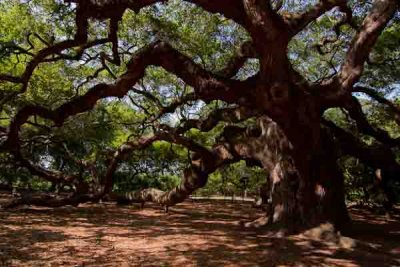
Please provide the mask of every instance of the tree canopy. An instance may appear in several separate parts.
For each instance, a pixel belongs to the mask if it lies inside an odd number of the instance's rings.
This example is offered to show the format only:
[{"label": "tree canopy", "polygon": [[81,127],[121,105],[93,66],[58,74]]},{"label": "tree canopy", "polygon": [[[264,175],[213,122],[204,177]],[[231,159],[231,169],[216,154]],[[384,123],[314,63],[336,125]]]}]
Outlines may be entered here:
[{"label": "tree canopy", "polygon": [[[262,193],[270,222],[281,222],[292,227],[295,222],[307,227],[323,220],[330,220],[340,229],[348,220],[344,197],[350,200],[381,201],[388,209],[397,201],[399,194],[400,107],[398,98],[400,85],[400,25],[399,2],[394,0],[357,1],[335,0],[270,0],[186,0],[67,0],[61,1],[39,0],[5,0],[0,3],[0,158],[2,183],[13,186],[25,185],[38,190],[41,194],[22,194],[7,207],[23,204],[50,206],[73,205],[108,198],[131,202],[156,201],[167,208],[182,201],[199,189],[204,193],[241,193],[240,178],[250,177],[249,191]],[[42,193],[57,188],[67,189],[68,194]]]}]

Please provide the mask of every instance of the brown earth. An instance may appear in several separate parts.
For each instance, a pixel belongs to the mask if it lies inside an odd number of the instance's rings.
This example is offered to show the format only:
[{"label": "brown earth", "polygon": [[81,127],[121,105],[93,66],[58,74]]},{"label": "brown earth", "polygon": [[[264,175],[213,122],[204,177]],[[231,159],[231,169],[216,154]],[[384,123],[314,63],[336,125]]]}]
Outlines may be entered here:
[{"label": "brown earth", "polygon": [[322,236],[324,227],[301,235],[285,237],[278,237],[275,232],[265,229],[246,229],[238,222],[251,220],[260,216],[260,212],[252,208],[249,203],[214,201],[196,202],[187,201],[170,209],[170,214],[165,214],[157,205],[148,205],[143,211],[137,206],[116,206],[110,203],[100,204],[86,204],[77,208],[67,207],[54,209],[26,207],[10,211],[0,211],[0,266],[400,266],[400,226],[399,217],[389,219],[365,209],[355,208],[350,209],[354,222],[351,238]]}]

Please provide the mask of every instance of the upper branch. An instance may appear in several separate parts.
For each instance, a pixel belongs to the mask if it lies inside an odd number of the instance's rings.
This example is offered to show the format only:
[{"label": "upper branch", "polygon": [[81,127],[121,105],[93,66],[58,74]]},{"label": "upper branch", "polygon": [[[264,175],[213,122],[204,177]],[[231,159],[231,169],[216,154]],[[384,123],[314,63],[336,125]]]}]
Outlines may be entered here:
[{"label": "upper branch", "polygon": [[[153,65],[162,67],[169,72],[175,74],[186,83],[194,88],[196,95],[206,102],[212,100],[222,100],[230,103],[234,103],[238,101],[243,97],[243,102],[246,102],[245,95],[243,88],[249,85],[247,82],[243,82],[232,80],[217,76],[206,70],[191,60],[190,58],[176,50],[165,42],[157,42],[153,44],[154,48],[151,50],[148,58],[144,59],[148,65]],[[136,58],[128,63],[128,67],[132,64],[136,64]]]},{"label": "upper branch", "polygon": [[236,53],[229,61],[225,68],[219,71],[218,74],[224,77],[229,78],[235,76],[238,72],[244,65],[249,58],[256,58],[257,56],[254,45],[251,41],[246,41],[248,42],[243,43],[240,48]]},{"label": "upper branch", "polygon": [[68,117],[90,110],[96,103],[100,99],[108,97],[122,97],[144,76],[146,68],[151,65],[160,66],[170,72],[175,74],[188,84],[194,87],[195,93],[205,101],[216,100],[216,99],[228,102],[238,102],[244,104],[250,99],[246,96],[250,94],[251,90],[244,91],[243,88],[249,87],[248,82],[244,82],[220,78],[205,70],[195,63],[188,57],[182,54],[164,42],[155,42],[137,53],[132,58],[127,65],[127,71],[113,84],[99,84],[90,89],[87,93],[68,102],[53,110],[38,106],[32,105],[27,106],[18,111],[11,123],[9,127],[7,144],[8,148],[12,149],[18,141],[18,134],[21,126],[33,115],[37,115],[54,122],[57,126],[61,126]]},{"label": "upper branch", "polygon": [[314,21],[319,17],[334,8],[339,7],[344,10],[347,9],[347,0],[322,0],[314,6],[308,10],[300,14],[291,14],[285,17],[285,21],[289,28],[292,36],[296,35],[296,34],[302,30],[309,24]]},{"label": "upper branch", "polygon": [[[93,5],[93,1],[65,0],[66,3],[74,2],[79,4],[77,5],[75,23],[77,29],[74,38],[62,41],[48,46],[40,50],[32,59],[27,65],[23,73],[20,77],[16,77],[4,74],[0,75],[0,81],[6,81],[23,84],[22,85],[21,89],[17,92],[11,94],[1,100],[1,104],[6,102],[12,97],[26,91],[31,76],[39,64],[46,61],[49,56],[60,55],[55,60],[63,59],[76,60],[80,59],[86,49],[100,44],[104,44],[111,41],[113,45],[112,49],[113,55],[111,62],[117,65],[120,65],[120,59],[118,55],[118,42],[117,38],[118,22],[124,11],[128,6],[137,12],[144,7],[160,1],[158,0],[140,0],[132,2],[133,1],[116,1],[111,8],[109,4],[102,6],[105,3],[110,1],[97,1]],[[91,18],[97,18],[101,19],[110,18],[110,30],[108,38],[104,38],[88,42],[88,29],[89,25],[88,20]],[[66,55],[62,55],[61,52],[74,47],[78,47],[76,54],[72,56]]]},{"label": "upper branch", "polygon": [[245,13],[243,4],[243,0],[217,0],[219,1],[211,0],[186,0],[184,1],[189,2],[201,7],[205,10],[212,13],[220,13],[225,17],[232,20],[241,25],[245,26]]},{"label": "upper branch", "polygon": [[287,36],[287,27],[282,17],[274,11],[271,5],[270,1],[258,0],[243,0],[244,4],[244,8],[246,12],[247,18],[247,23],[246,28],[250,33],[253,39],[253,41],[259,52],[263,50],[263,45],[264,47],[266,43],[275,42],[278,40],[285,40],[285,43],[280,44],[285,46],[288,41]]},{"label": "upper branch", "polygon": [[[78,5],[84,8],[85,12],[94,18],[109,18],[112,16],[120,16],[121,12],[128,8],[131,9],[137,13],[142,8],[160,2],[166,2],[169,0],[134,0],[136,1],[128,0],[100,0],[96,1],[78,0],[64,0],[64,2],[73,2],[78,3]],[[229,19],[231,19],[237,23],[244,25],[245,14],[244,12],[242,0],[221,0],[217,1],[209,0],[184,0],[198,6],[211,13],[219,13]]]},{"label": "upper branch", "polygon": [[364,65],[369,55],[379,36],[398,8],[398,1],[394,0],[375,0],[371,11],[365,18],[359,31],[353,39],[350,47],[347,53],[345,61],[342,66],[339,75],[339,83],[342,89],[348,91],[352,89],[352,87],[358,80],[362,74]]},{"label": "upper branch", "polygon": [[193,128],[199,129],[201,131],[206,132],[212,130],[218,123],[222,121],[232,123],[236,123],[258,115],[260,115],[255,111],[247,108],[241,107],[236,107],[230,108],[219,109],[212,111],[206,119],[200,120],[191,119],[184,121],[183,125],[178,128],[177,131],[179,133],[183,133]]}]

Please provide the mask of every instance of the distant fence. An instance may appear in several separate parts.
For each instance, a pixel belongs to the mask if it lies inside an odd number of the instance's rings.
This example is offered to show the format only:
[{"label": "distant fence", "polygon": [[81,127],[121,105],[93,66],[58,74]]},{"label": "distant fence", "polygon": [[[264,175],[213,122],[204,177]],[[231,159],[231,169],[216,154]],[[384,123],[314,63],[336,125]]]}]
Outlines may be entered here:
[{"label": "distant fence", "polygon": [[195,201],[196,200],[215,200],[228,201],[232,201],[251,202],[255,202],[255,199],[250,197],[232,196],[191,196],[193,195],[189,196],[190,199]]}]

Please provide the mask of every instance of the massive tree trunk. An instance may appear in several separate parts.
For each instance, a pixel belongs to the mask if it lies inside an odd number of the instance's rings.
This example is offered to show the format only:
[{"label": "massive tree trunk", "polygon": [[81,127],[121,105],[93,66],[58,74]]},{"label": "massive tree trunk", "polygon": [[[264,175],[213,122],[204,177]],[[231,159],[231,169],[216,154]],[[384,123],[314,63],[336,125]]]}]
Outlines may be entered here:
[{"label": "massive tree trunk", "polygon": [[[271,138],[271,129],[270,134],[265,137],[264,142],[267,149],[275,152],[275,157],[265,154],[258,158],[263,165],[270,173],[269,178],[269,197],[268,222],[280,222],[286,228],[294,230],[305,227],[310,227],[327,221],[332,223],[340,230],[349,220],[345,204],[344,193],[344,184],[343,177],[336,163],[337,157],[333,143],[327,135],[322,138],[319,136],[308,137],[302,135],[298,140],[303,142],[297,144],[289,140],[282,130],[276,130],[275,137]],[[320,127],[318,123],[316,132],[321,135]],[[272,124],[273,127],[279,127],[275,124]]]},{"label": "massive tree trunk", "polygon": [[311,227],[324,222],[329,222],[335,225],[338,229],[342,229],[349,221],[344,196],[344,184],[343,177],[336,164],[336,158],[329,155],[330,151],[328,149],[327,152],[323,152],[309,161],[301,160],[302,166],[296,165],[296,162],[290,158],[281,158],[270,172],[268,179],[269,184],[268,188],[269,200],[267,212],[268,222],[273,223],[281,223],[283,227],[295,230],[305,227]]},{"label": "massive tree trunk", "polygon": [[[331,222],[340,230],[349,220],[345,204],[344,187],[344,182],[342,174],[339,170],[336,162],[337,158],[335,154],[333,145],[327,136],[320,145],[319,149],[298,151],[304,153],[302,158],[295,159],[295,163],[299,178],[299,184],[297,196],[298,206],[300,214],[301,223],[306,226],[310,226],[327,221]],[[309,158],[306,157],[307,154],[312,156]],[[295,221],[295,217],[290,219]]]},{"label": "massive tree trunk", "polygon": [[263,131],[260,138],[255,138],[252,144],[247,141],[249,157],[258,159],[264,168],[269,172],[270,196],[269,222],[280,222],[286,227],[290,228],[309,227],[329,220],[339,228],[348,218],[344,203],[343,184],[343,178],[337,170],[335,159],[329,155],[329,144],[321,136],[320,116],[324,108],[318,95],[312,93],[312,88],[292,67],[288,57],[287,47],[291,37],[291,32],[284,20],[273,11],[267,2],[255,0],[245,0],[244,7],[248,16],[248,28],[260,61],[260,71],[255,92],[256,96],[255,103],[257,109],[274,120],[262,125]]}]

